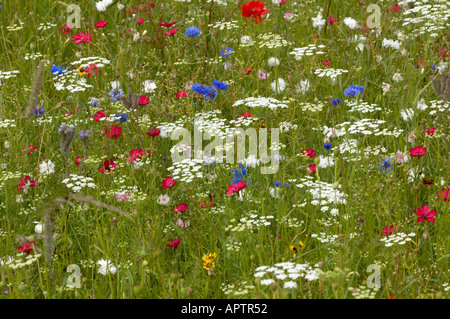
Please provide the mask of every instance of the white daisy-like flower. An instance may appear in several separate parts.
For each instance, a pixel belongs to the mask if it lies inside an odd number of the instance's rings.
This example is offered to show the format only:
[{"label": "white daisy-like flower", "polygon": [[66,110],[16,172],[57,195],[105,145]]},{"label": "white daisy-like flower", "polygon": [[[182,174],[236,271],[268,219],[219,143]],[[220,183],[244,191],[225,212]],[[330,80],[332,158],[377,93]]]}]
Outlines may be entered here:
[{"label": "white daisy-like flower", "polygon": [[153,93],[156,88],[157,88],[156,84],[152,81],[151,80],[147,80],[143,82],[144,90],[143,88],[144,93]]},{"label": "white daisy-like flower", "polygon": [[273,68],[274,67],[278,66],[280,63],[279,59],[275,58],[276,57],[272,57],[270,58],[269,58],[268,62],[269,66]]},{"label": "white daisy-like flower", "polygon": [[284,91],[286,87],[286,83],[282,78],[278,78],[278,80],[272,82],[271,85],[272,90],[276,91],[279,94],[283,92]]},{"label": "white daisy-like flower", "polygon": [[325,24],[327,20],[323,19],[322,12],[319,12],[317,16],[317,17],[311,19],[313,23],[313,27],[316,28],[320,29],[318,30],[320,31]]},{"label": "white daisy-like flower", "polygon": [[359,27],[358,22],[354,19],[350,17],[346,17],[343,21],[345,25],[346,24],[350,29],[355,29]]},{"label": "white daisy-like flower", "polygon": [[97,265],[101,265],[100,266],[97,272],[105,276],[107,275],[107,273],[115,274],[117,270],[117,268],[108,260],[107,260],[102,259],[97,262]]},{"label": "white daisy-like flower", "polygon": [[392,76],[394,77],[392,78],[395,82],[399,82],[403,80],[403,78],[400,73],[396,73]]},{"label": "white daisy-like flower", "polygon": [[55,169],[54,170],[55,166],[54,163],[49,160],[44,161],[39,165],[40,173],[40,174],[45,175],[54,173]]},{"label": "white daisy-like flower", "polygon": [[382,85],[383,92],[385,93],[389,92],[390,88],[391,88],[390,84],[386,83],[383,82]]}]

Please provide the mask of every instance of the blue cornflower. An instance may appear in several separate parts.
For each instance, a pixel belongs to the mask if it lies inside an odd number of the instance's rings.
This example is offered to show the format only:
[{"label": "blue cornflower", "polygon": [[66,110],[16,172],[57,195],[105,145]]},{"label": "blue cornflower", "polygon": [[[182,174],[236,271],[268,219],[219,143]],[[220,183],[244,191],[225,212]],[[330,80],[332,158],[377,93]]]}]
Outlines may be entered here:
[{"label": "blue cornflower", "polygon": [[213,87],[215,86],[208,86],[204,88],[206,89],[205,98],[207,100],[211,100],[215,99],[215,98],[217,94],[217,90]]},{"label": "blue cornflower", "polygon": [[121,96],[125,96],[123,90],[112,90],[107,94],[110,96],[110,100],[113,102],[118,102],[122,101],[120,99]]},{"label": "blue cornflower", "polygon": [[391,170],[393,166],[390,164],[391,160],[390,158],[386,158],[381,164],[380,166],[379,164],[380,170],[381,171],[385,171],[387,174]]},{"label": "blue cornflower", "polygon": [[195,84],[192,85],[192,90],[196,92],[197,94],[201,94],[203,95],[207,94],[207,92],[204,87],[200,84],[195,83]]},{"label": "blue cornflower", "polygon": [[364,88],[363,86],[355,85],[350,85],[349,87],[344,90],[344,95],[349,96],[357,96],[363,93],[364,93]]},{"label": "blue cornflower", "polygon": [[342,102],[342,100],[338,98],[339,99],[333,99],[332,102],[333,105],[336,106],[340,103]]},{"label": "blue cornflower", "polygon": [[323,145],[323,147],[327,150],[329,150],[332,146],[333,145],[329,142]]},{"label": "blue cornflower", "polygon": [[90,99],[90,103],[92,107],[96,107],[100,105],[100,100],[98,98],[92,97]]},{"label": "blue cornflower", "polygon": [[227,47],[221,50],[221,56],[225,58],[227,58],[233,55],[234,54],[234,50],[231,48]]},{"label": "blue cornflower", "polygon": [[[277,180],[277,181],[274,182],[274,186],[278,187],[276,188],[282,187],[282,183],[281,182]],[[285,185],[287,189],[289,189],[289,185],[286,181]]]},{"label": "blue cornflower", "polygon": [[129,118],[128,114],[124,113],[116,113],[115,116],[116,120],[120,120],[121,123],[126,122]]},{"label": "blue cornflower", "polygon": [[432,64],[431,67],[434,71],[435,68],[435,64]]},{"label": "blue cornflower", "polygon": [[41,106],[40,105],[36,105],[35,108],[34,112],[36,116],[37,115],[41,115],[44,114],[44,108]]},{"label": "blue cornflower", "polygon": [[62,74],[62,75],[66,75],[65,74],[68,70],[65,68],[61,66],[52,66],[51,71],[51,73],[55,75],[56,76],[58,76]]},{"label": "blue cornflower", "polygon": [[217,80],[215,80],[214,79],[213,84],[217,89],[224,91],[227,90],[228,86],[226,83],[221,82]]},{"label": "blue cornflower", "polygon": [[190,37],[194,38],[192,37],[197,37],[200,33],[200,29],[196,27],[190,27],[186,29],[185,34],[186,36]]},{"label": "blue cornflower", "polygon": [[235,176],[232,180],[232,184],[236,184],[237,185],[239,181],[244,181],[244,176],[246,176],[248,172],[248,169],[241,164],[240,163],[238,169],[232,169],[231,172],[232,172],[236,175]]}]

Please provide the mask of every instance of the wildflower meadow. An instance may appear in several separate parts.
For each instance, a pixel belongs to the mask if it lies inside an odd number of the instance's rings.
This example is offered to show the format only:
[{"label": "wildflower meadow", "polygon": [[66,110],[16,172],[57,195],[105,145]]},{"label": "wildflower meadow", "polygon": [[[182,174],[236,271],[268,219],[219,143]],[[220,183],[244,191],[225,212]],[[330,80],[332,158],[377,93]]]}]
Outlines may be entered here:
[{"label": "wildflower meadow", "polygon": [[132,0],[26,1],[0,0],[0,299],[447,299],[450,295],[450,132],[450,3],[446,0],[276,0],[256,1],[230,0]]}]

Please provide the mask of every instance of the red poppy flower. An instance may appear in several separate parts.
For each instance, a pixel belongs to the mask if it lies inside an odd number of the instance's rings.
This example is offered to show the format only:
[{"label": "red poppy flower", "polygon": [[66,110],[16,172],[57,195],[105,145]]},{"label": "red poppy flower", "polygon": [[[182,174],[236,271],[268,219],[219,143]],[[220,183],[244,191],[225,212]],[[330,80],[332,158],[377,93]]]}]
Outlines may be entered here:
[{"label": "red poppy flower", "polygon": [[188,205],[184,203],[180,203],[179,205],[173,208],[173,211],[177,214],[178,212],[182,213],[186,211],[188,207]]},{"label": "red poppy flower", "polygon": [[238,192],[243,189],[247,187],[247,186],[243,181],[239,181],[238,184],[231,184],[228,188],[225,194],[228,195],[230,195]]},{"label": "red poppy flower", "polygon": [[246,68],[240,71],[242,74],[248,74],[246,75],[250,74],[251,70],[252,72],[252,68],[250,67],[248,68]]},{"label": "red poppy flower", "polygon": [[179,239],[175,239],[171,241],[167,244],[167,247],[170,247],[177,248],[181,241],[181,238],[177,238]]},{"label": "red poppy flower", "polygon": [[60,28],[60,31],[65,34],[69,34],[70,33],[70,29],[73,27],[70,25],[64,24],[64,26]]},{"label": "red poppy flower", "polygon": [[167,32],[163,34],[166,36],[172,36],[176,34],[178,30],[178,28],[174,28],[170,30]]},{"label": "red poppy flower", "polygon": [[109,138],[116,138],[120,137],[122,130],[122,128],[116,125],[111,128],[112,129],[108,129],[107,128],[106,133]]},{"label": "red poppy flower", "polygon": [[106,118],[106,115],[104,111],[102,110],[101,110],[97,112],[93,117],[95,121],[99,121],[102,118]]},{"label": "red poppy flower", "polygon": [[176,24],[176,20],[175,22],[167,23],[169,22],[159,23],[159,26],[167,27],[168,28],[175,24]]},{"label": "red poppy flower", "polygon": [[142,18],[138,18],[136,24],[139,25],[143,23],[144,21],[144,19]]},{"label": "red poppy flower", "polygon": [[147,135],[154,137],[158,136],[159,134],[160,136],[160,130],[156,128],[153,129],[148,131],[147,130]]},{"label": "red poppy flower", "polygon": [[[445,202],[450,202],[450,188],[448,189],[442,189],[440,193],[438,193],[438,197],[440,201],[441,199]],[[442,199],[441,197],[442,195]]]},{"label": "red poppy flower", "polygon": [[248,111],[246,111],[246,112],[240,115],[240,116],[245,118],[252,117],[251,113]]},{"label": "red poppy flower", "polygon": [[302,153],[303,156],[306,156],[310,158],[314,158],[315,156],[315,151],[312,149],[305,149],[307,150],[303,150]]},{"label": "red poppy flower", "polygon": [[175,180],[171,177],[169,177],[165,178],[162,182],[163,185],[162,186],[163,189],[167,189],[174,186],[175,185],[177,181]]},{"label": "red poppy flower", "polygon": [[107,160],[103,162],[103,167],[98,170],[103,174],[106,172],[110,173],[114,172],[114,171],[117,167],[113,160]]},{"label": "red poppy flower", "polygon": [[413,157],[421,157],[426,154],[427,149],[420,146],[418,146],[410,150],[410,155]]},{"label": "red poppy flower", "polygon": [[107,21],[105,20],[101,20],[95,24],[94,27],[99,28],[103,28],[107,25]]},{"label": "red poppy flower", "polygon": [[434,211],[430,211],[430,207],[426,205],[425,205],[421,207],[423,208],[418,208],[413,212],[419,216],[417,221],[418,223],[426,221],[433,223],[435,222],[435,218],[432,216],[436,216],[437,214],[437,212],[433,210]]},{"label": "red poppy flower", "polygon": [[27,253],[31,251],[32,250],[33,250],[35,243],[36,242],[26,242],[28,243],[24,243],[21,247],[20,245],[17,249],[21,252]]},{"label": "red poppy flower", "polygon": [[89,66],[84,69],[84,72],[88,73],[88,77],[91,77],[93,75],[98,75],[98,66],[97,68],[96,64],[90,64]]},{"label": "red poppy flower", "polygon": [[72,37],[72,42],[73,40],[76,44],[89,43],[91,42],[91,36],[88,32],[86,35],[84,30],[83,32],[76,35]]},{"label": "red poppy flower", "polygon": [[429,135],[433,136],[433,135],[435,132],[436,128],[431,128],[433,129],[425,129],[425,132]]},{"label": "red poppy flower", "polygon": [[177,92],[176,95],[177,98],[187,97],[187,93],[184,89],[183,91]]},{"label": "red poppy flower", "polygon": [[143,150],[141,149],[135,149],[130,152],[130,156],[131,155],[127,160],[129,162],[134,162],[138,159],[141,160],[143,155]]},{"label": "red poppy flower", "polygon": [[240,8],[243,17],[252,17],[252,21],[256,23],[257,24],[263,21],[261,15],[266,15],[269,11],[269,9],[264,10],[265,3],[261,1],[251,1],[243,4]]},{"label": "red poppy flower", "polygon": [[80,156],[82,157],[77,157],[75,160],[75,164],[78,165],[80,165],[83,161],[84,156]]},{"label": "red poppy flower", "polygon": [[313,165],[309,165],[307,168],[307,173],[310,175],[315,175],[316,173],[316,164],[311,164]]},{"label": "red poppy flower", "polygon": [[208,202],[204,201],[203,203],[198,203],[198,205],[202,208],[212,207],[214,205],[213,202]]},{"label": "red poppy flower", "polygon": [[385,225],[384,230],[381,234],[381,236],[388,236],[392,234],[395,228],[394,225],[390,225],[392,226],[386,226]]},{"label": "red poppy flower", "polygon": [[142,95],[138,101],[138,105],[140,106],[144,106],[148,104],[149,103],[149,99],[144,95],[143,96]]}]

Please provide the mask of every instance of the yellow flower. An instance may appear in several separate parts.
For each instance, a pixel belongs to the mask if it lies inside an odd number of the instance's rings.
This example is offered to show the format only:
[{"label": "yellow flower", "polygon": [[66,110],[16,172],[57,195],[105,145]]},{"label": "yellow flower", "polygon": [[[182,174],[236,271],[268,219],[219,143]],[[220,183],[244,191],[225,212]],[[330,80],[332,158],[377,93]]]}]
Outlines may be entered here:
[{"label": "yellow flower", "polygon": [[86,72],[84,72],[84,68],[83,70],[81,66],[77,68],[78,73],[81,77],[82,76],[86,74]]},{"label": "yellow flower", "polygon": [[211,270],[215,267],[215,263],[214,261],[216,257],[217,259],[217,255],[214,251],[214,253],[209,253],[209,255],[204,255],[202,258],[203,262],[204,260],[203,267],[206,270]]},{"label": "yellow flower", "polygon": [[300,240],[299,239],[299,244],[300,248],[304,248],[305,246],[305,244]]}]

